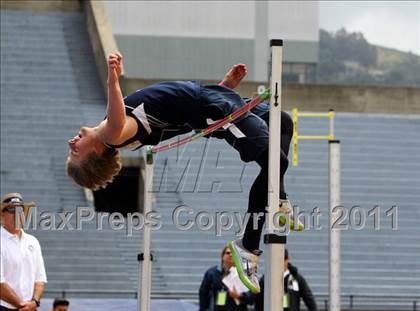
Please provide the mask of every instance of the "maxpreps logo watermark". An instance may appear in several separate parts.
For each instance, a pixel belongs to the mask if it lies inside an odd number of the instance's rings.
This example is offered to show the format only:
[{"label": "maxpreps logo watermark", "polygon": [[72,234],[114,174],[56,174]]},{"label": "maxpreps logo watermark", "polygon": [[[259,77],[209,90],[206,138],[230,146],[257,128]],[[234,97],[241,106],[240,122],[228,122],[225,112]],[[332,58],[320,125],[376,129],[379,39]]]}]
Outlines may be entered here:
[{"label": "maxpreps logo watermark", "polygon": [[24,212],[18,211],[21,217],[16,217],[15,221],[15,225],[26,230],[30,229],[35,230],[68,231],[81,230],[94,227],[96,230],[101,231],[108,228],[116,231],[125,230],[128,237],[132,236],[134,231],[141,231],[145,226],[149,226],[153,230],[159,230],[162,226],[161,215],[153,211],[145,215],[139,212],[129,213],[125,216],[121,213],[117,212],[113,213],[99,212],[95,212],[93,208],[87,207],[78,207],[73,211],[67,211],[59,213],[55,213],[47,211],[37,212],[37,207],[33,207],[29,211],[26,217],[22,217]]},{"label": "maxpreps logo watermark", "polygon": [[[181,231],[193,230],[204,231],[214,231],[215,236],[222,236],[224,232],[234,232],[238,237],[243,235],[248,222],[252,222],[253,230],[257,229],[259,219],[265,218],[265,224],[270,221],[274,229],[281,234],[288,234],[290,230],[290,225],[292,221],[296,224],[300,221],[304,226],[304,230],[323,230],[326,226],[333,230],[360,230],[367,229],[379,230],[386,227],[386,229],[398,230],[398,207],[396,206],[386,209],[376,206],[369,210],[364,209],[359,206],[354,206],[348,209],[342,206],[337,206],[333,210],[336,215],[335,221],[329,227],[321,224],[327,222],[328,215],[321,212],[320,208],[316,207],[309,211],[300,210],[298,206],[294,206],[292,215],[279,212],[275,213],[271,219],[265,213],[248,213],[233,211],[213,211],[195,209],[187,205],[179,205],[172,210],[170,223],[163,223],[161,213],[153,210],[145,215],[139,212],[129,213],[125,216],[118,212],[113,213],[95,212],[91,207],[78,207],[73,211],[57,213],[45,211],[38,213],[36,207],[30,209],[28,215],[23,218],[23,211],[19,211],[21,217],[16,217],[16,226],[24,229],[62,231],[82,230],[93,226],[96,230],[101,231],[107,229],[118,231],[124,230],[128,237],[133,236],[134,231],[140,231],[147,227],[153,230],[159,230],[165,225],[170,225]],[[278,221],[281,215],[285,216],[286,222],[282,227]],[[385,223],[380,219],[384,220],[388,219],[390,223]]]}]

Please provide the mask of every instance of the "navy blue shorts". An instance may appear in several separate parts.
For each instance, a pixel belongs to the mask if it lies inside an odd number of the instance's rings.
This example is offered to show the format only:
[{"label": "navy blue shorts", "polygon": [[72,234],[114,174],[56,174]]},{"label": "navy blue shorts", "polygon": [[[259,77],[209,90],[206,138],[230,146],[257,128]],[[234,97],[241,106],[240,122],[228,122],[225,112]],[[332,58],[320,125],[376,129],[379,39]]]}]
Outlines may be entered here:
[{"label": "navy blue shorts", "polygon": [[[226,129],[222,129],[212,133],[212,137],[224,139],[239,152],[242,160],[246,162],[255,161],[262,153],[268,149],[269,143],[269,103],[263,102],[236,120]],[[194,129],[202,129],[207,127],[211,124],[210,122],[219,120],[236,111],[250,101],[250,99],[245,99],[231,89],[217,85],[208,85],[200,88],[200,100],[193,113],[189,112],[190,118],[188,124]],[[290,141],[293,131],[293,123],[288,113],[282,112],[281,116],[282,134],[281,143],[282,149],[287,156],[289,148]]]},{"label": "navy blue shorts", "polygon": [[269,130],[266,122],[258,116],[250,112],[247,116],[231,125],[224,133],[224,139],[234,148],[239,152],[241,159],[245,162],[255,161],[262,153],[268,149],[269,143]]},{"label": "navy blue shorts", "polygon": [[[268,147],[269,141],[269,130],[266,121],[259,117],[260,114],[263,117],[268,115],[269,106],[261,103],[261,107],[256,107],[250,112],[246,113],[230,124],[227,128],[216,131],[210,136],[221,139],[224,139],[239,152],[241,159],[245,162],[255,161]],[[214,85],[202,87],[200,90],[200,112],[194,115],[188,123],[195,129],[200,129],[208,127],[213,122],[222,119],[245,105],[246,101],[241,96],[231,89],[222,86]]]},{"label": "navy blue shorts", "polygon": [[203,129],[209,126],[209,119],[213,121],[219,120],[224,118],[246,104],[239,94],[228,88],[217,85],[209,85],[200,87],[200,97],[197,103],[191,107],[187,107],[185,113],[189,116],[188,123],[193,129]]}]

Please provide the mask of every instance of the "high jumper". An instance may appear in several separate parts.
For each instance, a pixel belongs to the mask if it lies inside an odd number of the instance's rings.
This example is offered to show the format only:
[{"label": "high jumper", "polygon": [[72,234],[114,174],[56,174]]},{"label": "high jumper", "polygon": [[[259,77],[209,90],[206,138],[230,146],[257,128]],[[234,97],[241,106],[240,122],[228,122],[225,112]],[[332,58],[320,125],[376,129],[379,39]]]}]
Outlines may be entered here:
[{"label": "high jumper", "polygon": [[[82,127],[77,135],[68,141],[69,147],[69,155],[67,161],[67,173],[78,185],[94,190],[105,187],[118,173],[122,167],[119,149],[124,148],[136,149],[148,145],[157,145],[162,141],[187,133],[193,130],[199,131],[235,112],[246,104],[247,100],[238,95],[234,90],[248,73],[245,64],[238,64],[232,67],[218,85],[202,85],[196,81],[176,81],[157,83],[134,92],[123,98],[119,80],[122,70],[122,54],[114,53],[108,56],[108,101],[106,118],[95,127]],[[247,211],[250,215],[243,238],[229,242],[241,280],[255,294],[260,291],[257,273],[258,263],[261,252],[259,244],[265,218],[256,216],[266,212],[268,187],[269,104],[262,103],[245,113],[221,129],[212,133],[212,137],[223,139],[239,152],[242,161],[247,162],[255,161],[261,169],[250,190]],[[284,187],[284,176],[288,167],[288,155],[290,142],[293,134],[293,122],[287,113],[281,112],[281,148],[280,155],[281,161],[279,206],[283,204],[282,208],[287,212],[291,210]],[[291,229],[302,230],[300,223],[294,229],[294,223],[290,221]],[[253,228],[255,214],[257,225],[257,229]]]}]

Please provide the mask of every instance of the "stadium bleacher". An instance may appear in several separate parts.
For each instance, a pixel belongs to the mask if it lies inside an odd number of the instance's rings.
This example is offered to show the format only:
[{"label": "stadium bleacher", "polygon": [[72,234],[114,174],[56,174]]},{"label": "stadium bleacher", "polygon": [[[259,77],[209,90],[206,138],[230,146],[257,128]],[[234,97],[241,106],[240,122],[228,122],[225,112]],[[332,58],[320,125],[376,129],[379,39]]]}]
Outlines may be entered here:
[{"label": "stadium bleacher", "polygon": [[[74,136],[81,124],[93,125],[104,116],[106,99],[98,77],[82,12],[37,12],[1,10],[1,193],[19,191],[27,198],[37,202],[39,212],[74,212],[77,206],[89,206],[83,191],[72,184],[65,175],[64,164],[67,154],[67,139]],[[342,282],[343,308],[349,308],[351,295],[354,309],[391,310],[411,310],[415,300],[419,301],[420,267],[420,227],[417,222],[420,217],[420,116],[337,113],[336,134],[342,145],[342,204],[349,212],[356,205],[365,213],[377,206],[380,220],[379,230],[375,230],[372,216],[367,216],[366,226],[342,231]],[[158,154],[155,169],[155,208],[162,216],[162,227],[152,233],[152,250],[156,259],[153,265],[152,298],[168,297],[192,300],[198,299],[198,288],[205,270],[218,263],[222,246],[235,235],[234,227],[216,238],[214,226],[205,232],[196,227],[182,232],[171,222],[174,208],[184,204],[192,208],[195,216],[199,211],[207,211],[211,217],[217,212],[245,212],[248,190],[258,168],[253,164],[243,165],[234,150],[222,141],[203,139],[178,150]],[[95,230],[95,222],[90,222],[80,231],[33,230],[42,245],[49,281],[46,288],[46,297],[53,297],[65,292],[68,297],[85,298],[134,298],[137,286],[138,270],[137,255],[141,250],[141,232],[136,232],[133,237],[127,237],[124,231],[114,231],[106,225],[102,231]],[[326,142],[303,142],[299,147],[300,166],[289,168],[286,180],[287,190],[292,202],[308,213],[315,207],[320,207],[322,229],[290,234],[288,242],[291,259],[308,281],[322,309],[328,292],[328,147]],[[313,135],[326,131],[325,120],[305,120],[301,125],[301,133]],[[398,227],[394,231],[391,224],[392,217],[385,213],[395,205]]]}]

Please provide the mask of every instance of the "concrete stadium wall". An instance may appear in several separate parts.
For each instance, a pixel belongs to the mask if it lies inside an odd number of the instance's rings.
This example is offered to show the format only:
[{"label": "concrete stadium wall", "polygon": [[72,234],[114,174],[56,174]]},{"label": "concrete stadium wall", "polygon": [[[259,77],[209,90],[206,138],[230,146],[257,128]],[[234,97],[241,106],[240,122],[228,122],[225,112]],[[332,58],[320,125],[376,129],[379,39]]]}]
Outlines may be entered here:
[{"label": "concrete stadium wall", "polygon": [[331,108],[339,112],[378,113],[403,114],[420,114],[420,88],[409,87],[371,86],[354,86],[332,85],[303,85],[294,84],[288,85],[284,88],[284,99],[286,103],[286,108],[297,107],[302,110],[307,111],[326,111]]},{"label": "concrete stadium wall", "polygon": [[[338,112],[381,113],[404,114],[420,114],[420,88],[408,87],[362,86],[324,85],[306,84],[285,84],[283,88],[283,106],[286,111],[296,107],[303,111],[326,111],[333,109]],[[87,15],[88,29],[95,55],[96,63],[106,92],[107,70],[106,56],[110,52],[118,50],[116,42],[102,2],[89,0],[85,2],[85,11]],[[159,81],[161,80],[129,79],[123,76],[121,80],[122,89],[125,94]],[[255,94],[258,86],[267,83],[245,82],[238,88],[238,92],[243,96],[249,97]],[[219,81],[203,81],[203,83],[214,83]],[[225,74],[221,71],[220,78]]]},{"label": "concrete stadium wall", "polygon": [[80,1],[76,0],[1,0],[1,9],[17,10],[40,11],[79,11],[81,8]]},{"label": "concrete stadium wall", "polygon": [[101,1],[88,0],[84,2],[84,8],[86,16],[87,28],[95,58],[96,65],[98,69],[99,75],[106,94],[107,94],[107,55],[112,52],[119,51],[109,22],[107,16],[104,5]]}]

